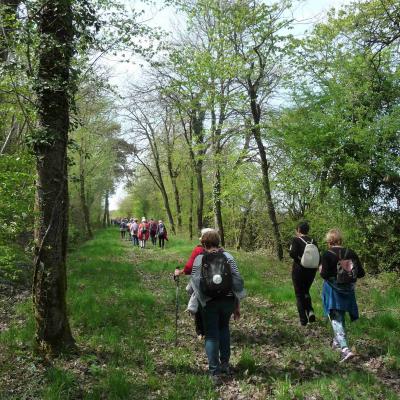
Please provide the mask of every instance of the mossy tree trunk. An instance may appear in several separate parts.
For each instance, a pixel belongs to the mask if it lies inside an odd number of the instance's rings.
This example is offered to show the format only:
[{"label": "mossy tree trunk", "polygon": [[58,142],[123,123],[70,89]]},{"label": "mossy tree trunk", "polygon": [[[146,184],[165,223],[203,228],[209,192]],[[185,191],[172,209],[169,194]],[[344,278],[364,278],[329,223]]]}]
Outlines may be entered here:
[{"label": "mossy tree trunk", "polygon": [[38,26],[40,37],[40,45],[38,49],[38,68],[36,86],[36,92],[38,100],[38,116],[39,126],[34,146],[37,163],[36,204],[35,250],[33,292],[36,326],[36,339],[39,349],[45,353],[56,354],[75,347],[72,335],[67,315],[66,296],[67,285],[66,270],[66,261],[68,230],[68,196],[67,151],[69,124],[70,94],[69,96],[71,60],[73,55],[73,15],[70,1],[60,0],[42,1],[38,17]]}]

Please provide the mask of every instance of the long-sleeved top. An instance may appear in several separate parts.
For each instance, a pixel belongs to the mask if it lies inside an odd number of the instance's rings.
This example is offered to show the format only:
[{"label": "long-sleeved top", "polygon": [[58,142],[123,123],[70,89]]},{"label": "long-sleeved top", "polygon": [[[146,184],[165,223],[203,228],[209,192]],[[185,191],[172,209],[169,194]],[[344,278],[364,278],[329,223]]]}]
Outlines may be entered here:
[{"label": "long-sleeved top", "polygon": [[321,262],[322,267],[320,273],[321,277],[325,280],[323,287],[322,294],[324,314],[328,316],[331,310],[336,310],[347,311],[350,315],[352,321],[356,320],[359,316],[355,293],[355,283],[339,284],[336,282],[337,270],[337,264],[339,260],[339,253],[342,259],[346,254],[346,259],[350,259],[357,265],[358,271],[358,278],[365,276],[365,272],[359,259],[356,253],[350,249],[348,249],[337,246],[331,248],[322,255]]},{"label": "long-sleeved top", "polygon": [[183,270],[184,274],[189,275],[192,273],[192,269],[195,258],[199,255],[203,253],[204,249],[201,245],[197,245],[193,250]]},{"label": "long-sleeved top", "polygon": [[304,242],[311,243],[311,242],[318,247],[317,242],[310,237],[306,235],[299,237],[294,237],[291,244],[289,252],[290,257],[293,259],[293,267],[300,267],[301,265],[301,259],[303,255],[305,249],[306,243]]},{"label": "long-sleeved top", "polygon": [[356,264],[358,271],[358,278],[361,278],[365,276],[365,272],[357,254],[353,250],[338,246],[334,246],[328,251],[324,252],[321,259],[321,263],[322,267],[320,273],[321,277],[326,280],[329,280],[329,278],[336,278],[337,274],[337,265],[339,258],[339,253],[343,259],[346,254],[346,259],[350,259]]},{"label": "long-sleeved top", "polygon": [[[203,307],[206,305],[206,302],[212,299],[204,294],[203,293],[200,288],[201,270],[203,254],[199,254],[195,259],[193,265],[190,282],[194,292],[198,300]],[[234,259],[232,255],[224,251],[223,253],[226,257],[231,268],[232,278],[232,293],[235,298],[239,301],[245,297],[246,293],[244,287],[244,283],[243,279],[240,274],[238,268]]]}]

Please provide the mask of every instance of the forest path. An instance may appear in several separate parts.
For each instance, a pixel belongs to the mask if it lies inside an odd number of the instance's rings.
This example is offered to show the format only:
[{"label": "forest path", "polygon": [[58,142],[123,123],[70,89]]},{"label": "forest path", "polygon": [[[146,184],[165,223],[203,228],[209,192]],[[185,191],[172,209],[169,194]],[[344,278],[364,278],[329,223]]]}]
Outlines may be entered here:
[{"label": "forest path", "polygon": [[317,279],[313,286],[312,293],[318,321],[307,328],[299,326],[290,276],[289,262],[280,263],[258,254],[233,252],[245,280],[248,296],[242,304],[242,319],[231,323],[233,375],[225,379],[221,387],[214,389],[206,373],[207,365],[203,344],[196,337],[192,319],[185,311],[188,297],[184,290],[188,277],[180,277],[180,306],[178,330],[178,347],[175,346],[175,284],[171,276],[177,264],[188,257],[195,243],[172,237],[165,250],[150,247],[144,250],[133,248],[130,242],[122,241],[116,228],[97,232],[95,239],[84,244],[69,259],[69,302],[71,323],[80,351],[80,355],[44,362],[30,353],[33,329],[30,303],[22,303],[15,310],[15,323],[0,333],[0,399],[223,399],[227,400],[246,399],[399,399],[400,360],[399,315],[400,289],[392,274],[381,275],[379,279],[369,277],[359,284],[359,303],[363,314],[361,320],[349,326],[350,343],[355,346],[360,355],[351,363],[344,365],[338,364],[339,354],[330,349],[331,333],[328,324],[323,320],[320,301],[321,279]]}]

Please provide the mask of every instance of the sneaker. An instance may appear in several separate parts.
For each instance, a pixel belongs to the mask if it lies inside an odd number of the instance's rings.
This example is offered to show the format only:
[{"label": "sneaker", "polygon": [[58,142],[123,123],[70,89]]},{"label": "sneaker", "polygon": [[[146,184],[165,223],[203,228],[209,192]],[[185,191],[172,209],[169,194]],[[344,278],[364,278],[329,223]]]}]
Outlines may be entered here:
[{"label": "sneaker", "polygon": [[331,347],[332,349],[337,351],[341,351],[341,348],[337,340],[335,339],[334,338],[331,344]]},{"label": "sneaker", "polygon": [[314,313],[312,310],[308,312],[308,321],[311,322],[316,322],[316,318]]},{"label": "sneaker", "polygon": [[214,387],[222,385],[222,383],[221,378],[219,374],[214,374],[216,375],[210,375],[211,380],[212,384]]},{"label": "sneaker", "polygon": [[223,374],[229,375],[230,373],[230,367],[228,362],[222,362],[220,366],[220,372]]},{"label": "sneaker", "polygon": [[341,357],[340,362],[342,363],[347,361],[354,357],[356,355],[348,348],[343,348],[345,349],[341,350]]}]

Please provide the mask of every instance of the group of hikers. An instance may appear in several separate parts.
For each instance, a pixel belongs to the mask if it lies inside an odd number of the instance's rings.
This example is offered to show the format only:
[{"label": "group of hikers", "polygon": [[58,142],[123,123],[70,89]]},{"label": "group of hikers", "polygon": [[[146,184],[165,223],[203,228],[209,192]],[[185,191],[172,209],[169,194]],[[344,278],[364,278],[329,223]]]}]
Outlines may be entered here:
[{"label": "group of hikers", "polygon": [[140,224],[137,218],[120,218],[113,220],[115,224],[119,226],[120,234],[122,240],[131,240],[134,246],[139,246],[143,249],[146,248],[146,243],[150,238],[154,248],[157,246],[157,238],[160,249],[164,249],[165,245],[165,241],[168,241],[167,230],[162,220],[156,221],[151,218],[147,221],[146,217],[142,217]]},{"label": "group of hikers", "polygon": [[[233,256],[220,247],[220,236],[216,230],[209,228],[201,230],[200,245],[196,246],[183,269],[175,268],[174,279],[179,280],[179,275],[190,275],[191,279],[186,288],[190,297],[187,309],[194,317],[196,332],[200,338],[205,338],[205,350],[208,360],[209,373],[214,384],[219,384],[222,375],[229,374],[230,346],[230,332],[229,325],[232,314],[237,321],[240,317],[240,302],[245,296],[244,282]],[[309,234],[310,226],[306,221],[297,225],[296,234],[291,243],[289,254],[293,260],[292,279],[301,327],[316,321],[310,294],[310,289],[318,270],[324,281],[322,292],[323,310],[331,323],[333,331],[332,348],[341,352],[340,362],[345,362],[356,355],[351,351],[347,342],[345,327],[345,313],[348,312],[352,321],[359,318],[355,292],[355,284],[357,279],[364,276],[365,272],[357,254],[352,250],[343,246],[343,238],[340,229],[332,229],[327,232],[326,239],[328,250],[321,255],[317,244]]]}]

